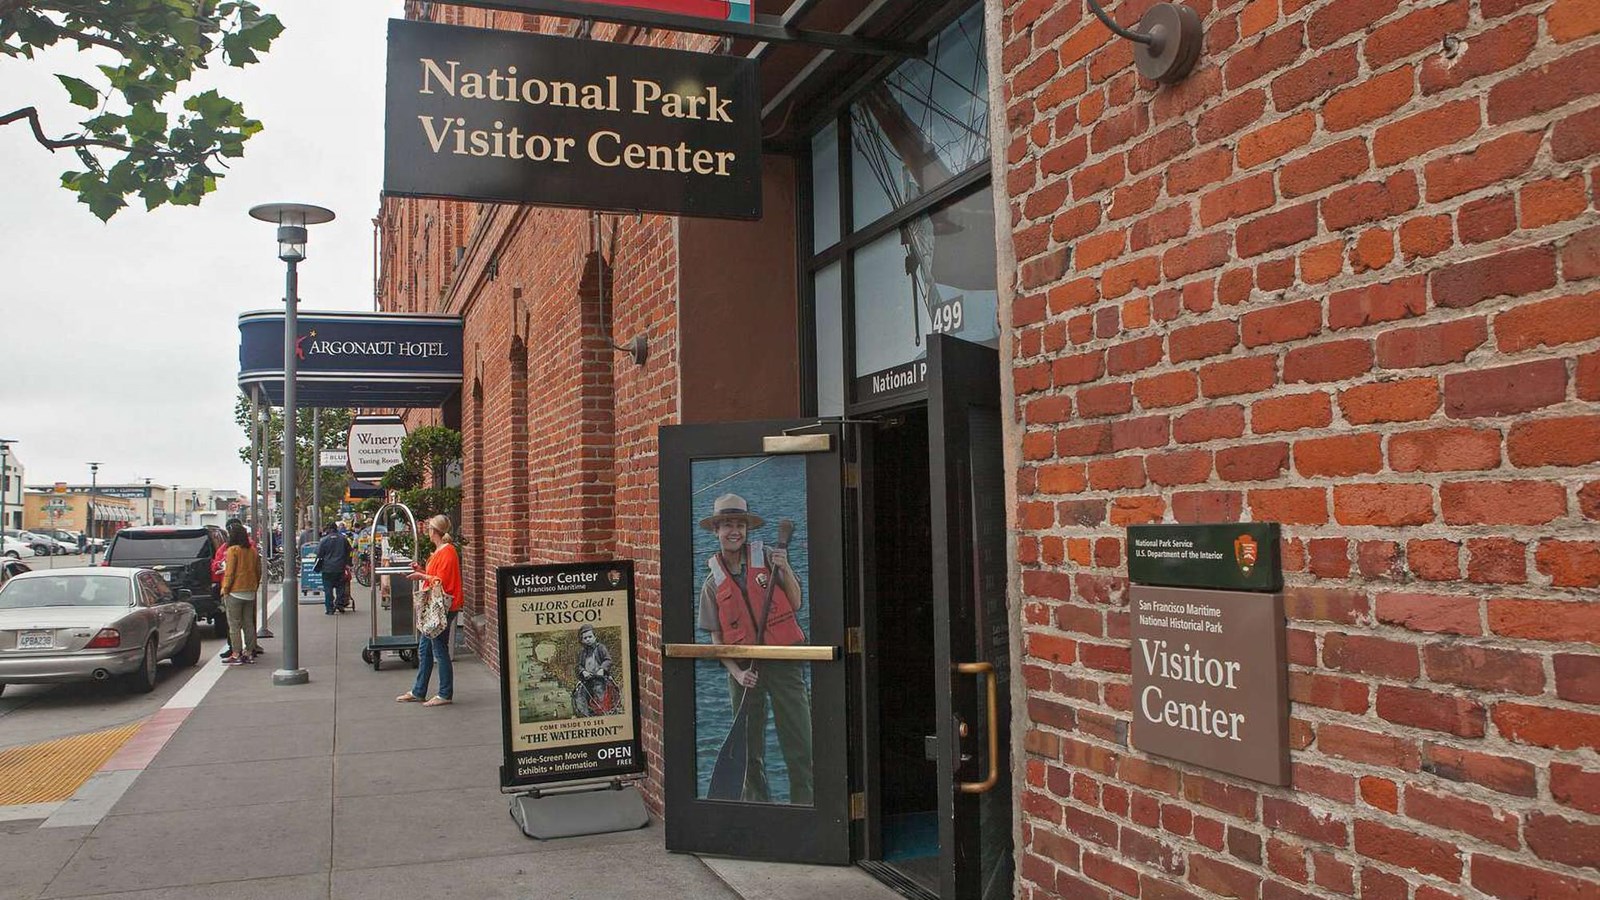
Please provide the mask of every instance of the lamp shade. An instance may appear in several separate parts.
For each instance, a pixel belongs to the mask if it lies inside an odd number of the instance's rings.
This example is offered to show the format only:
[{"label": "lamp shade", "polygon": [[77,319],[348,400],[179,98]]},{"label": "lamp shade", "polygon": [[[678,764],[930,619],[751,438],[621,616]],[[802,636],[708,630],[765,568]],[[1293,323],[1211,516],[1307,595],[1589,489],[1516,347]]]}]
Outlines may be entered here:
[{"label": "lamp shade", "polygon": [[334,219],[336,215],[330,210],[314,205],[295,203],[260,204],[250,210],[250,215],[259,220],[271,222],[277,225],[277,238],[279,245],[279,258],[287,262],[298,262],[305,258],[309,225],[325,223]]}]

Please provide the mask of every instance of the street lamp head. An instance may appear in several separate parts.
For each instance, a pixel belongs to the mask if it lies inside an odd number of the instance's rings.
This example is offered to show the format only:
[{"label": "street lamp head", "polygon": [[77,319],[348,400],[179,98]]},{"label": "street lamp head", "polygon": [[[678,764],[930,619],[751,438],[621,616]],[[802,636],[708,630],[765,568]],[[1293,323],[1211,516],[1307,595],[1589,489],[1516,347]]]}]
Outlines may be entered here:
[{"label": "street lamp head", "polygon": [[307,226],[324,223],[334,219],[335,215],[331,210],[313,205],[294,203],[275,203],[255,206],[250,211],[250,215],[259,220],[272,222],[278,225],[277,238],[279,245],[279,259],[288,262],[298,262],[304,259],[307,240]]}]

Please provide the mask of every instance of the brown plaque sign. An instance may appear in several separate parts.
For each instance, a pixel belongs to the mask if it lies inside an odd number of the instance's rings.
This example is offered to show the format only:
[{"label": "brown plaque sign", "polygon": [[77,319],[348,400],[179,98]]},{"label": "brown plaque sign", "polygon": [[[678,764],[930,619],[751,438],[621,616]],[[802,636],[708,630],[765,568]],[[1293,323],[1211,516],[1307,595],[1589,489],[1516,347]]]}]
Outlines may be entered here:
[{"label": "brown plaque sign", "polygon": [[1130,588],[1131,612],[1133,711],[1131,742],[1139,750],[1277,786],[1289,784],[1287,677],[1282,595],[1134,585]]}]

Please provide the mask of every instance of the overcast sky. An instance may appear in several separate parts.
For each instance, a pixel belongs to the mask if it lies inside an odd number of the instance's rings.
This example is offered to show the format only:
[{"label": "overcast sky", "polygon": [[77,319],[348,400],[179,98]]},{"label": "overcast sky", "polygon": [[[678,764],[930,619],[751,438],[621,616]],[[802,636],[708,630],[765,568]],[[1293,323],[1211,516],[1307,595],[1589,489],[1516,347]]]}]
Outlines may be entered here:
[{"label": "overcast sky", "polygon": [[[200,206],[145,211],[136,199],[104,225],[58,183],[61,172],[80,167],[70,150],[51,153],[36,143],[24,121],[0,127],[0,435],[13,440],[30,484],[89,480],[88,460],[101,461],[100,483],[153,479],[159,483],[248,491],[248,470],[235,453],[245,439],[232,416],[238,368],[238,313],[281,306],[284,264],[277,259],[273,226],[247,217],[250,206],[275,200],[314,203],[336,211],[336,221],[312,228],[306,261],[299,267],[302,309],[370,309],[373,301],[372,226],[381,187],[385,22],[402,14],[402,0],[257,0],[262,9],[277,14],[287,29],[258,64],[235,70],[218,63],[182,89],[185,96],[215,86],[266,125]],[[0,113],[35,104],[52,136],[69,133],[85,111],[69,105],[54,72],[94,76],[91,56],[68,49],[27,62],[0,58]]]}]

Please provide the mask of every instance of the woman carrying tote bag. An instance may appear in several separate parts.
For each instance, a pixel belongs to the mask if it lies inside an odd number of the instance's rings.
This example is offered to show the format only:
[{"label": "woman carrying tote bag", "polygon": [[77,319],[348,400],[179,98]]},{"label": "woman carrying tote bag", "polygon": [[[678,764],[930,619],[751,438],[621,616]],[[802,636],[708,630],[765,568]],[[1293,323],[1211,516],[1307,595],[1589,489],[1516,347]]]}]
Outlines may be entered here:
[{"label": "woman carrying tote bag", "polygon": [[418,567],[406,577],[415,582],[420,595],[415,600],[419,626],[424,625],[428,605],[435,591],[443,592],[446,611],[444,626],[432,636],[425,634],[421,626],[418,630],[418,672],[412,689],[396,698],[397,702],[422,702],[426,694],[435,662],[439,669],[438,693],[422,703],[429,708],[453,703],[453,670],[448,647],[451,625],[462,607],[462,594],[459,557],[450,532],[452,522],[447,516],[437,515],[426,521],[426,530],[435,547],[425,569]]}]

